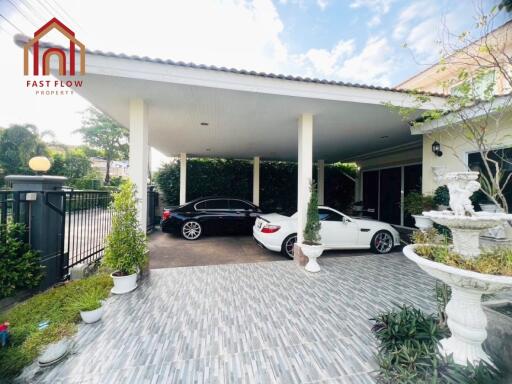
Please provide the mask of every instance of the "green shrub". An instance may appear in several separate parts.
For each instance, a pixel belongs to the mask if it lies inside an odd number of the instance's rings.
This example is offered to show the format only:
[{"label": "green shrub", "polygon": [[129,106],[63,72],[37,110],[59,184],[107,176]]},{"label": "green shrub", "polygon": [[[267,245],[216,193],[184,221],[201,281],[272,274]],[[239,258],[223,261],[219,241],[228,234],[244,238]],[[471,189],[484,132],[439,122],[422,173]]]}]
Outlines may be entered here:
[{"label": "green shrub", "polygon": [[40,255],[31,249],[28,243],[24,241],[25,229],[24,225],[10,222],[0,226],[0,299],[6,297],[11,296],[19,290],[36,288],[39,284],[43,276],[43,269],[40,263]]},{"label": "green shrub", "polygon": [[428,211],[434,209],[436,205],[435,206],[434,200],[432,196],[424,196],[420,193],[416,192],[411,192],[405,197],[404,202],[404,208],[409,214],[414,215],[421,215],[423,211]]},{"label": "green shrub", "polygon": [[420,310],[406,305],[404,305],[396,310],[385,312],[372,319],[374,323],[372,331],[379,342],[377,360],[380,368],[378,379],[379,383],[398,384],[456,383],[461,384],[498,383],[499,372],[485,363],[474,366],[465,367],[454,364],[452,358],[441,355],[438,349],[438,342],[443,338],[449,336],[449,330],[439,322],[435,315],[427,315]]},{"label": "green shrub", "polygon": [[[187,161],[187,201],[206,196],[226,196],[252,200],[252,162],[245,160],[194,158]],[[297,205],[297,164],[292,162],[270,161],[260,161],[260,206],[265,211],[274,211],[286,213],[292,213],[296,211]],[[350,207],[353,201],[354,193],[354,182],[349,178],[355,176],[356,168],[353,164],[334,163],[325,166],[325,175],[324,198],[326,205],[342,211]],[[179,205],[179,162],[172,162],[162,167],[155,175],[155,180],[166,204],[171,205]]]},{"label": "green shrub", "polygon": [[[52,288],[21,303],[9,310],[0,314],[0,322],[9,321],[10,341],[8,348],[0,348],[0,377],[7,382],[13,377],[20,373],[23,367],[31,363],[43,349],[47,345],[67,336],[71,336],[76,330],[76,324],[80,319],[76,303],[80,301],[84,294],[92,290],[101,292],[101,298],[106,298],[112,286],[112,280],[108,274],[98,274],[85,279],[69,282],[61,286]],[[43,321],[49,321],[49,327],[39,331],[38,324]]]},{"label": "green shrub", "polygon": [[307,219],[305,227],[303,233],[303,243],[309,245],[319,245],[321,240],[320,233],[321,225],[319,217],[318,208],[318,200],[317,191],[314,183],[310,183],[310,197],[308,205],[307,214]]},{"label": "green shrub", "polygon": [[446,185],[442,185],[444,186],[439,186],[435,191],[434,193],[433,200],[436,205],[440,205],[449,206],[449,191]]},{"label": "green shrub", "polygon": [[137,269],[144,266],[147,256],[147,245],[145,232],[141,230],[139,224],[137,216],[137,207],[135,186],[129,179],[121,185],[120,191],[114,194],[113,208],[114,212],[112,220],[112,229],[106,241],[105,255],[102,262],[107,266],[124,275],[129,275],[137,272]]}]

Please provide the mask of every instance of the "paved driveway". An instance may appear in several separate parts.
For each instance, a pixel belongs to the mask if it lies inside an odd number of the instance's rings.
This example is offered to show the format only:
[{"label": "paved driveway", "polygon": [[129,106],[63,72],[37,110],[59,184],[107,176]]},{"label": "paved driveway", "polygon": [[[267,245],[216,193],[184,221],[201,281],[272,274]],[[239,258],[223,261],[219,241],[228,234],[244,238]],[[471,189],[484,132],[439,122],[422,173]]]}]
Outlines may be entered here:
[{"label": "paved driveway", "polygon": [[256,244],[251,236],[205,236],[195,241],[189,241],[177,236],[156,231],[150,235],[149,239],[150,257],[150,268],[163,268],[227,264],[250,263],[265,261],[290,260],[279,253],[271,252],[260,247]]},{"label": "paved driveway", "polygon": [[412,303],[430,312],[435,310],[433,280],[399,253],[385,255],[366,255],[319,258],[322,272],[310,275],[292,261],[284,261],[161,269],[153,269],[137,290],[129,294],[108,298],[104,319],[94,325],[80,325],[73,354],[54,368],[41,371],[29,382],[55,384],[98,383],[121,384],[192,383],[330,383],[374,383],[372,371],[377,368],[374,357],[376,345],[370,330],[371,323],[368,319],[396,303]]}]

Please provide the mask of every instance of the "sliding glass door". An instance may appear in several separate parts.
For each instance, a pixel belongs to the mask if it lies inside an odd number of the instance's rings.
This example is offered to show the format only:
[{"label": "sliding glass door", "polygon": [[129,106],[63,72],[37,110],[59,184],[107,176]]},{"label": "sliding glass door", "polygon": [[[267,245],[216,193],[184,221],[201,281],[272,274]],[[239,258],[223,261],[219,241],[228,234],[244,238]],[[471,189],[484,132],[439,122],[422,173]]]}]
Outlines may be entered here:
[{"label": "sliding glass door", "polygon": [[[410,215],[404,215],[403,204],[403,196],[413,191],[421,192],[421,186],[422,168],[421,164],[415,164],[371,170],[362,172],[362,196],[364,207],[369,210],[368,216],[391,224],[412,227],[414,223]],[[374,213],[370,212],[374,209]]]}]

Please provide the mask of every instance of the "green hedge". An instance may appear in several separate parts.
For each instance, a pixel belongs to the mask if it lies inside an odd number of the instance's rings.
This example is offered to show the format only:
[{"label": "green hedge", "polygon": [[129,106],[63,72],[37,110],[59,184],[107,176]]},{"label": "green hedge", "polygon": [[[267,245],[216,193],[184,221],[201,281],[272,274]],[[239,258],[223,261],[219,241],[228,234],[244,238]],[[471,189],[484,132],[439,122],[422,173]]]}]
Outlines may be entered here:
[{"label": "green hedge", "polygon": [[[244,160],[218,159],[200,159],[189,159],[187,163],[187,200],[208,196],[229,196],[252,201],[252,162]],[[297,199],[297,163],[270,161],[262,161],[260,165],[260,204],[263,210],[290,213],[295,212]],[[325,204],[341,210],[346,210],[353,201],[354,191],[354,182],[345,175],[355,176],[355,167],[351,164],[325,165]],[[179,162],[174,162],[163,166],[155,176],[156,182],[168,206],[179,205]]]}]

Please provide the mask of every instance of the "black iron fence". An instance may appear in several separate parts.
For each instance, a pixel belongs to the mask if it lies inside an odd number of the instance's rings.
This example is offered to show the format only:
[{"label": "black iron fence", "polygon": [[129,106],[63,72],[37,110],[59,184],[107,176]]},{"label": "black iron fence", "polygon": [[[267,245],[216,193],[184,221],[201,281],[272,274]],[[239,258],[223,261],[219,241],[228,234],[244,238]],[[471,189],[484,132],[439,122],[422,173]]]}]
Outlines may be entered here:
[{"label": "black iron fence", "polygon": [[[42,252],[42,263],[53,277],[49,277],[49,285],[67,277],[70,268],[81,263],[90,263],[99,259],[104,255],[106,238],[111,230],[113,211],[111,202],[113,197],[111,191],[73,191],[59,190],[57,191],[23,192],[13,191],[0,191],[0,225],[6,224],[9,220],[26,224],[27,230],[27,236],[26,240]],[[147,231],[153,230],[159,221],[159,194],[150,186],[147,193]],[[30,225],[41,226],[46,226],[52,235],[47,238],[38,236],[36,244],[32,244],[28,235],[33,232],[29,231]],[[35,233],[40,234],[39,230],[34,226]]]},{"label": "black iron fence", "polygon": [[45,193],[45,202],[53,211],[57,212],[60,218],[59,226],[59,255],[61,259],[62,273],[63,277],[67,275],[70,268],[80,263],[90,263],[102,258],[104,251],[106,238],[110,232],[113,212],[111,206],[112,196],[110,192],[98,191],[56,191]]}]

